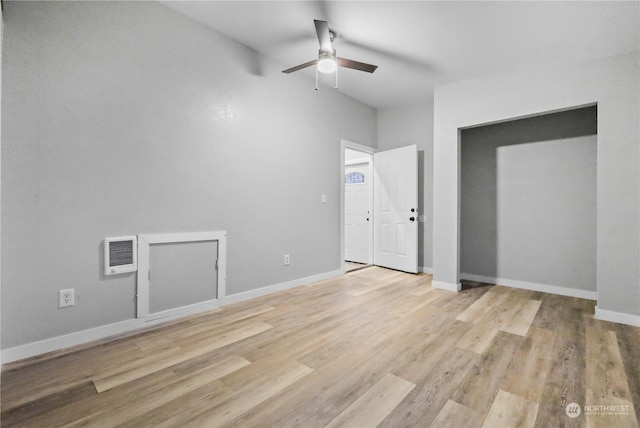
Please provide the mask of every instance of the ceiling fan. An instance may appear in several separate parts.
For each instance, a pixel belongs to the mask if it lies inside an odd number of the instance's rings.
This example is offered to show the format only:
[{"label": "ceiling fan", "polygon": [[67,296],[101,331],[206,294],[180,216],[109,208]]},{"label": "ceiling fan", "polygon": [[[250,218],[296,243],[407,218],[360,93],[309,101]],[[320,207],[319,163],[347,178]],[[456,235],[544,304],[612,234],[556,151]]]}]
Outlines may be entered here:
[{"label": "ceiling fan", "polygon": [[[377,66],[353,60],[337,57],[336,52],[332,45],[335,34],[330,31],[326,21],[314,20],[317,35],[320,47],[318,54],[318,59],[310,61],[282,71],[284,73],[288,74],[317,64],[316,71],[316,91],[318,88],[317,81],[318,71],[324,73],[331,73],[337,71],[338,66],[372,73],[377,69]],[[336,89],[337,87],[337,72],[336,74]]]}]

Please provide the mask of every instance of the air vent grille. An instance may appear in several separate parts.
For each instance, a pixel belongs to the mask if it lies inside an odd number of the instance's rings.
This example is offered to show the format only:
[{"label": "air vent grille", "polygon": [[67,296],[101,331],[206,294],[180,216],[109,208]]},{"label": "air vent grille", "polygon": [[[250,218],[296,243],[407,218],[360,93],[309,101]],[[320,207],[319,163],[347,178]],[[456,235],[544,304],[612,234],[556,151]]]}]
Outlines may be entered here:
[{"label": "air vent grille", "polygon": [[105,260],[105,275],[111,275],[137,271],[137,240],[135,236],[128,237],[106,238],[104,242],[105,244],[104,250]]},{"label": "air vent grille", "polygon": [[133,262],[133,243],[130,239],[125,241],[117,241],[109,243],[109,254],[110,266],[120,266],[134,263]]}]

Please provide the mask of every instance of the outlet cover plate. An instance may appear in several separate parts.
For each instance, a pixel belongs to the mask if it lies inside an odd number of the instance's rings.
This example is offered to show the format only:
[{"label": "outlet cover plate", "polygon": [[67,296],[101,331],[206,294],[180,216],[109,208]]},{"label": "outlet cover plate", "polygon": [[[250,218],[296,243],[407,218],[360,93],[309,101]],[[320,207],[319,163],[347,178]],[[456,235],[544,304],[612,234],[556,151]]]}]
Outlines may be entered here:
[{"label": "outlet cover plate", "polygon": [[74,306],[75,302],[74,289],[67,289],[63,290],[59,290],[59,308]]}]

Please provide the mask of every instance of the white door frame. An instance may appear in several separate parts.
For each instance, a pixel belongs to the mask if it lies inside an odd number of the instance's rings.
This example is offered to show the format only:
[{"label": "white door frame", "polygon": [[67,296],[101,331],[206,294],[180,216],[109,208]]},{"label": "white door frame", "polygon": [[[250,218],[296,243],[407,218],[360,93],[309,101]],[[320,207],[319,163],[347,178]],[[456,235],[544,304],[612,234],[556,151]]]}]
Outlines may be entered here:
[{"label": "white door frame", "polygon": [[[374,179],[373,157],[370,154],[362,152],[356,152],[351,149],[347,149],[352,153],[357,153],[363,157],[345,161],[345,206],[344,210],[345,236],[345,261],[352,261],[368,265],[373,264],[374,257],[373,246],[373,212],[374,208],[373,203]],[[366,251],[361,252],[358,260],[350,258],[347,251],[346,244],[349,239],[346,226],[347,210],[349,207],[347,203],[347,196],[350,190],[355,192],[362,191],[366,196],[366,214],[365,227]],[[346,178],[349,171],[364,171],[366,176],[364,183],[347,185]],[[351,255],[356,255],[352,252],[357,251],[352,248]],[[363,216],[360,220],[364,220]]]},{"label": "white door frame", "polygon": [[[345,159],[345,149],[350,149],[360,151],[372,155],[376,152],[376,149],[346,140],[341,140],[341,158],[340,179],[341,187],[340,210],[341,219],[340,220],[340,268],[344,274],[345,270],[345,223],[344,219],[345,211],[345,179],[344,175]],[[371,244],[373,244],[373,230],[372,226],[373,216],[372,210],[370,213],[369,231]],[[369,262],[373,263],[373,245],[370,245],[369,252]],[[373,159],[372,158],[369,164],[372,168]],[[371,196],[373,196],[373,186],[371,186]]]}]

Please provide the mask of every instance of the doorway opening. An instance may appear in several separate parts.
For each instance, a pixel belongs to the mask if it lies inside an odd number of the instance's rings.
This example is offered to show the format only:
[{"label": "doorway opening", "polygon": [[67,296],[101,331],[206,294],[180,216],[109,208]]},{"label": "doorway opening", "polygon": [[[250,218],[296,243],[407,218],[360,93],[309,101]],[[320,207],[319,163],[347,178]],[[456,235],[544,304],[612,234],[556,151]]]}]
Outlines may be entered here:
[{"label": "doorway opening", "polygon": [[373,231],[372,227],[373,201],[373,161],[371,153],[351,148],[344,148],[344,205],[343,214],[344,236],[343,248],[344,254],[345,272],[351,272],[373,265]]},{"label": "doorway opening", "polygon": [[413,145],[382,151],[342,140],[341,160],[341,266],[344,272],[347,261],[359,263],[356,267],[374,265],[411,273],[418,273],[418,167],[417,146]]}]

